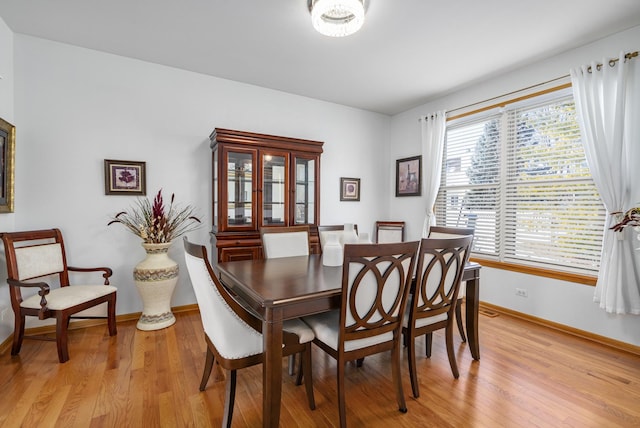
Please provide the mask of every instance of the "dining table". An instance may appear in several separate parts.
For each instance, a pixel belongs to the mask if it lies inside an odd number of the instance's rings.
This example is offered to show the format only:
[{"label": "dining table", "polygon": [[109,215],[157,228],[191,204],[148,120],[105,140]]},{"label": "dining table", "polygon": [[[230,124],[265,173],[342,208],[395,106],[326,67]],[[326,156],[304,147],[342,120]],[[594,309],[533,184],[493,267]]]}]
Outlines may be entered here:
[{"label": "dining table", "polygon": [[[215,267],[223,284],[261,319],[264,345],[263,374],[263,427],[275,427],[279,425],[282,385],[282,359],[283,321],[340,308],[342,288],[342,266],[323,266],[321,254],[305,256],[265,259],[238,260],[218,263]],[[479,273],[481,266],[476,263],[467,263],[462,280],[466,282],[466,322],[468,341],[471,353],[475,361],[480,359],[478,333]]]}]

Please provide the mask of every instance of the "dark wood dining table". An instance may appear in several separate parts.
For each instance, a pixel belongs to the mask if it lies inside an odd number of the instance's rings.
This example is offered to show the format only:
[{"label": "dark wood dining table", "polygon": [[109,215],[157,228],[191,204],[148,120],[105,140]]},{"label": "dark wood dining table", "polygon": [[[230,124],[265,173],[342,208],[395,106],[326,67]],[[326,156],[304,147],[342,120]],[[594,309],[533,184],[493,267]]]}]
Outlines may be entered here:
[{"label": "dark wood dining table", "polygon": [[[216,267],[222,283],[254,310],[261,319],[265,354],[263,366],[263,427],[277,427],[279,423],[282,383],[282,324],[284,320],[320,313],[341,307],[341,296],[342,266],[332,267],[324,266],[320,255],[295,257],[246,260],[218,263]],[[479,274],[481,266],[476,263],[470,263],[466,266],[463,278],[466,283],[466,322],[468,341],[473,358],[479,360],[478,321]]]}]

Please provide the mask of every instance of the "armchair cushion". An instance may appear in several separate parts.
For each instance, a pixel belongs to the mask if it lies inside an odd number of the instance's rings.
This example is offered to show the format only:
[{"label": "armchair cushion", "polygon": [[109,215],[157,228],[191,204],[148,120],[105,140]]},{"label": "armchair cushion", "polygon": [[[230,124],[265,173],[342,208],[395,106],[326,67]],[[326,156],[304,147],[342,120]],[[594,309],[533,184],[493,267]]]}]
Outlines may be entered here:
[{"label": "armchair cushion", "polygon": [[[116,287],[108,285],[75,285],[52,289],[45,297],[47,302],[47,307],[52,310],[63,310],[109,294],[117,291]],[[27,298],[21,302],[20,306],[26,308],[41,309],[40,303],[41,297],[38,293]]]}]

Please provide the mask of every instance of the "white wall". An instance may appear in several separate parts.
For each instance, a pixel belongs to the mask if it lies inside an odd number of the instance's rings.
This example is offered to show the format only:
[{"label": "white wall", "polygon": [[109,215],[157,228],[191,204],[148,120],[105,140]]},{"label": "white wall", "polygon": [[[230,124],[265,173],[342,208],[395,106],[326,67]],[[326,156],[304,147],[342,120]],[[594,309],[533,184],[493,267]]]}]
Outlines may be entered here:
[{"label": "white wall", "polygon": [[[640,317],[631,315],[613,315],[605,313],[593,300],[594,287],[495,269],[482,268],[480,300],[631,344],[640,345]],[[617,57],[620,51],[628,52],[640,49],[640,26],[616,34],[593,43],[487,81],[476,83],[440,99],[418,107],[393,117],[391,122],[390,139],[394,143],[391,147],[391,159],[420,154],[420,132],[419,117],[443,109],[449,111],[557,78],[569,74],[570,68],[605,58]],[[424,213],[424,198],[395,198],[392,194],[391,217],[404,218],[408,223],[407,230],[409,238],[416,239],[420,237]],[[515,295],[515,287],[527,289],[530,296],[526,299]]]},{"label": "white wall", "polygon": [[[220,127],[306,139],[325,141],[321,161],[321,222],[325,224],[354,222],[369,230],[378,218],[387,214],[389,196],[384,185],[390,178],[380,172],[386,164],[387,143],[390,117],[311,99],[22,35],[15,33],[15,124],[18,131],[16,169],[16,230],[60,227],[65,237],[69,264],[79,266],[107,265],[114,269],[113,283],[119,287],[117,314],[140,312],[142,305],[132,281],[132,268],[145,256],[139,240],[119,225],[106,226],[110,216],[133,205],[135,197],[104,195],[103,159],[147,161],[147,194],[151,197],[161,187],[166,197],[174,192],[179,203],[197,205],[205,226],[189,235],[192,240],[208,244],[211,224],[211,157],[208,137],[214,127]],[[180,263],[181,277],[172,301],[173,306],[196,303],[184,266],[182,244],[178,242],[171,247],[170,256]],[[339,180],[341,176],[362,178],[361,202],[339,202]],[[7,296],[6,284],[0,284],[0,296]]]},{"label": "white wall", "polygon": [[[2,53],[0,60],[0,118],[15,125],[14,118],[14,64],[13,33],[0,16],[0,53]],[[0,257],[0,278],[4,278],[0,282],[0,342],[6,337],[11,334],[13,322],[13,313],[10,307],[10,301],[6,283],[4,279],[6,276],[6,265],[4,259],[4,253]],[[15,214],[11,213],[0,214],[0,231],[14,230],[14,224]]]}]

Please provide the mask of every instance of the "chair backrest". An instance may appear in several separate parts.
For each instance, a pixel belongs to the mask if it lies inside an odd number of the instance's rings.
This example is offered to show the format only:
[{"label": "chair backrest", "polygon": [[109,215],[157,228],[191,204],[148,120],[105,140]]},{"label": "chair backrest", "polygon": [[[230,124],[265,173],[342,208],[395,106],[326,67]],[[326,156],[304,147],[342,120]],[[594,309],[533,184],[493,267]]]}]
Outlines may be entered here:
[{"label": "chair backrest", "polygon": [[429,230],[429,238],[454,238],[460,236],[473,236],[475,232],[474,228],[449,227],[439,226],[431,226]]},{"label": "chair backrest", "polygon": [[[410,320],[443,314],[454,309],[453,303],[457,298],[464,269],[469,257],[473,236],[466,235],[453,238],[427,238],[421,240],[418,255],[418,262],[416,276],[416,284],[413,296]],[[454,316],[451,312],[450,317]]]},{"label": "chair backrest", "polygon": [[376,241],[378,243],[387,243],[404,242],[404,237],[405,221],[376,221],[375,225]]},{"label": "chair backrest", "polygon": [[208,260],[206,247],[192,243],[184,236],[185,260],[191,281],[196,297],[204,330],[218,352],[225,359],[238,359],[263,353],[263,340],[259,321],[243,307],[237,303],[224,287],[213,271]]},{"label": "chair backrest", "polygon": [[367,347],[393,339],[394,331],[400,332],[402,318],[411,281],[419,242],[413,242],[386,244],[369,244],[345,245],[342,282],[342,300],[340,318],[339,346],[343,346],[345,351]]},{"label": "chair backrest", "polygon": [[[317,227],[321,246],[321,249],[324,249],[324,246],[327,241],[328,237],[333,234],[337,236],[339,242],[343,245],[343,237],[344,225],[321,225]],[[354,229],[357,234],[358,231],[357,224],[354,224]]]},{"label": "chair backrest", "polygon": [[289,227],[264,227],[260,229],[264,258],[270,259],[275,258],[310,255],[309,242],[309,226],[291,226]]},{"label": "chair backrest", "polygon": [[[8,279],[21,281],[51,276],[56,276],[60,286],[69,286],[69,279],[63,239],[59,229],[48,229],[35,231],[7,232],[1,234],[5,251]],[[22,297],[20,287],[9,287],[12,303],[22,301]]]}]

